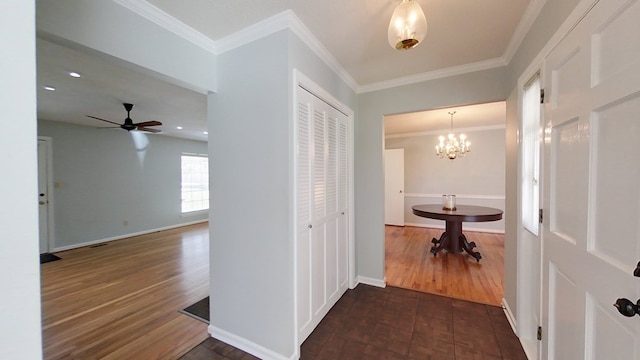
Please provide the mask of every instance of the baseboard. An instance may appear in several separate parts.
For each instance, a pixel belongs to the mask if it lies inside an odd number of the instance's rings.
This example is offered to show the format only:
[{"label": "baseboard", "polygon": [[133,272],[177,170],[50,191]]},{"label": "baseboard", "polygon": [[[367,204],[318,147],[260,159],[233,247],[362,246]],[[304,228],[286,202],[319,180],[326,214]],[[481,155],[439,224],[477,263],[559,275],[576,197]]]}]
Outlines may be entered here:
[{"label": "baseboard", "polygon": [[120,235],[113,237],[95,240],[76,244],[53,248],[50,252],[58,252],[89,246],[132,237],[166,230],[207,222],[209,219],[199,220],[190,222],[177,224],[164,227],[146,230],[138,232]]},{"label": "baseboard", "polygon": [[[501,234],[505,234],[504,229],[491,229],[476,227],[473,226],[471,222],[465,222],[464,231],[492,233]],[[435,225],[419,223],[405,223],[405,226],[422,227],[424,228],[445,229],[445,225]]]},{"label": "baseboard", "polygon": [[527,359],[534,360],[534,358],[532,355],[532,351],[529,347],[529,344],[521,339],[518,333],[516,323],[517,325],[516,319],[507,302],[504,298],[501,300],[503,310],[512,329],[518,338],[520,342],[527,357]]},{"label": "baseboard", "polygon": [[228,332],[209,324],[208,331],[211,337],[224,342],[234,347],[250,354],[264,360],[295,360],[298,355],[294,353],[289,357],[282,355],[244,338]]},{"label": "baseboard", "polygon": [[386,287],[386,278],[382,279],[383,280],[378,279],[360,276],[359,275],[356,279],[356,286],[361,283],[363,284],[384,288]]},{"label": "baseboard", "polygon": [[512,329],[515,334],[518,335],[517,329],[516,326],[516,320],[506,300],[506,299],[503,298],[501,302],[503,310]]}]

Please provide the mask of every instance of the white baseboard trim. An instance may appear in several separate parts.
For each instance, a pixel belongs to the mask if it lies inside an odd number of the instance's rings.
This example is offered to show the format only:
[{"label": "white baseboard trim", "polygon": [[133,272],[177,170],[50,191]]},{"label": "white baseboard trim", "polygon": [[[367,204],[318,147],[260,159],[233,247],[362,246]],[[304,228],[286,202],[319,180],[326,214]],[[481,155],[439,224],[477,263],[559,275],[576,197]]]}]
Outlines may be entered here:
[{"label": "white baseboard trim", "polygon": [[503,310],[512,329],[515,334],[518,335],[517,329],[516,326],[516,320],[506,300],[506,299],[503,298],[501,302]]},{"label": "white baseboard trim", "polygon": [[201,223],[208,222],[208,219],[200,220],[177,224],[164,227],[146,230],[138,232],[120,235],[113,237],[95,240],[76,244],[58,247],[54,247],[51,252],[57,252],[69,250],[108,242],[127,238],[151,233],[182,227],[196,224]]},{"label": "white baseboard trim", "polygon": [[382,279],[383,280],[378,279],[360,276],[359,275],[356,279],[356,286],[361,283],[366,285],[377,286],[375,287],[385,288],[386,286],[386,278]]},{"label": "white baseboard trim", "polygon": [[[495,233],[500,234],[505,234],[504,229],[490,229],[482,228],[471,226],[466,225],[472,223],[465,223],[464,232],[470,231],[475,232]],[[445,229],[445,225],[436,225],[417,223],[405,223],[405,226],[422,227],[426,228]]]},{"label": "white baseboard trim", "polygon": [[295,353],[288,357],[282,355],[244,338],[228,332],[209,324],[208,329],[209,334],[214,338],[219,340],[259,358],[265,360],[295,360],[297,355]]}]

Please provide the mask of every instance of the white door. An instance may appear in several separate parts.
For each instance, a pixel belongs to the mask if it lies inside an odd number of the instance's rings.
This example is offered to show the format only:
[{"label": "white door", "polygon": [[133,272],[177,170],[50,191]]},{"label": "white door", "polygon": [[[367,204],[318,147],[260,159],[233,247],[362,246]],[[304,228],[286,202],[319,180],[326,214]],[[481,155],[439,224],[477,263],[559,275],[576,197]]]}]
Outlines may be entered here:
[{"label": "white door", "polygon": [[404,149],[386,149],[384,152],[385,190],[385,225],[391,225],[404,226]]},{"label": "white door", "polygon": [[49,237],[50,221],[49,182],[50,182],[49,175],[49,151],[50,143],[47,139],[38,138],[38,191],[39,213],[39,244],[40,254],[50,252],[49,245]]},{"label": "white door", "polygon": [[632,276],[640,257],[640,13],[640,1],[609,0],[599,2],[549,55],[544,62],[545,112],[545,145],[543,249],[543,334],[542,359],[558,360],[575,359],[640,359],[640,317],[622,317],[613,305],[617,298],[627,298],[635,304],[640,296],[640,278]]},{"label": "white door", "polygon": [[348,169],[348,127],[347,116],[299,86],[297,90],[296,137],[296,246],[297,288],[297,315],[299,344],[304,341],[348,287],[348,216],[349,212]]}]

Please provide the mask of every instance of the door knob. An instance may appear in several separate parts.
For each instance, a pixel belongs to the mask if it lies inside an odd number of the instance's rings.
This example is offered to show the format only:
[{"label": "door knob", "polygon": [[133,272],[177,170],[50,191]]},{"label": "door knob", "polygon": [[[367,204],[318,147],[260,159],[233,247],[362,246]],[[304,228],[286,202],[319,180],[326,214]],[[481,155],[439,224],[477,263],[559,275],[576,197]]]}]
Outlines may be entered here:
[{"label": "door knob", "polygon": [[638,262],[637,266],[633,273],[634,276],[636,277],[640,277],[640,262]]},{"label": "door knob", "polygon": [[47,203],[44,201],[39,201],[40,206],[41,205],[45,205]]},{"label": "door knob", "polygon": [[627,317],[632,317],[637,314],[640,314],[640,299],[635,304],[631,301],[625,298],[619,298],[614,305],[618,310],[621,314]]},{"label": "door knob", "polygon": [[400,189],[399,193],[403,193],[402,189],[401,191]]}]

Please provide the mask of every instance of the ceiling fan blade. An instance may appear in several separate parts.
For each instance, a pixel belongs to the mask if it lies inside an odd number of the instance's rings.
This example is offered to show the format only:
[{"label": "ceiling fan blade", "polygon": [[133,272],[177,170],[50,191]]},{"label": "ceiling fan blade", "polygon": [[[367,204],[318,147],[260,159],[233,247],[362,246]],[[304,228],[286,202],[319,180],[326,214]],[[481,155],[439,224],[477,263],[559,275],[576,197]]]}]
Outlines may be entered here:
[{"label": "ceiling fan blade", "polygon": [[89,115],[85,115],[88,117],[99,120],[111,123],[117,125],[121,125],[121,124],[108,120],[104,119]]},{"label": "ceiling fan blade", "polygon": [[132,124],[139,127],[141,126],[143,127],[152,126],[158,126],[162,125],[162,123],[158,121],[148,121],[139,123]]},{"label": "ceiling fan blade", "polygon": [[98,129],[110,129],[117,128],[121,128],[121,126],[110,126],[108,127],[95,127]]},{"label": "ceiling fan blade", "polygon": [[140,126],[139,127],[138,125],[137,130],[142,131],[153,133],[157,133],[161,132],[161,130],[152,128],[148,128]]}]

